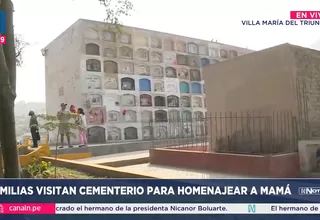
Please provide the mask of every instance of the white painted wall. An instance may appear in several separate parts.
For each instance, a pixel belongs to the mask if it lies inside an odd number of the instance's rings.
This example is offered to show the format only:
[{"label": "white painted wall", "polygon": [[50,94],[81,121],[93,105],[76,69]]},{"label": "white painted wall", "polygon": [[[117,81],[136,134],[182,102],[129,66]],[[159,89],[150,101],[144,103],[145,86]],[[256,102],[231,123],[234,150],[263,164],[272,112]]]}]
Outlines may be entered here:
[{"label": "white painted wall", "polygon": [[[81,86],[80,67],[80,58],[82,51],[80,51],[83,39],[82,33],[79,29],[80,22],[76,22],[47,46],[44,49],[46,50],[45,61],[45,73],[46,95],[46,113],[54,116],[60,108],[61,102],[78,106],[82,103],[81,96],[82,90]],[[56,132],[49,133],[51,142],[55,142],[56,138]],[[59,89],[63,88],[63,94],[59,94]]]}]

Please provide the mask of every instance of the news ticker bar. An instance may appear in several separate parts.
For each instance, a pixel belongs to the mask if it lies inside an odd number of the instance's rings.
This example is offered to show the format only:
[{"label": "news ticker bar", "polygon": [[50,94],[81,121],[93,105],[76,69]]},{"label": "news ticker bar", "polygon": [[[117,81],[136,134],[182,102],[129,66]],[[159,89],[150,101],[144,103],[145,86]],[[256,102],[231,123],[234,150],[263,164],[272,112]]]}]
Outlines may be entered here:
[{"label": "news ticker bar", "polygon": [[36,215],[51,214],[212,214],[288,214],[320,214],[320,203],[308,204],[261,204],[245,204],[241,203],[233,204],[208,204],[210,203],[200,204],[179,203],[169,204],[170,203],[156,204],[151,203],[145,204],[136,204],[132,203],[126,204],[101,204],[97,203],[85,204],[60,204],[49,203],[44,204],[18,203],[12,204],[4,203],[0,205],[0,214],[32,214]]}]

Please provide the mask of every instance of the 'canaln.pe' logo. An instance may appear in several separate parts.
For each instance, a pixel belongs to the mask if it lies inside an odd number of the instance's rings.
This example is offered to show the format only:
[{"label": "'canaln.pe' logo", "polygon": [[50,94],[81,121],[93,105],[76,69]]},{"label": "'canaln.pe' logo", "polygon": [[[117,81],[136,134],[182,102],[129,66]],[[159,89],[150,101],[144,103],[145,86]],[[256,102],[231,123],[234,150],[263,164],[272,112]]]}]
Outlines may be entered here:
[{"label": "'canaln.pe' logo", "polygon": [[4,208],[0,203],[0,213],[4,213]]},{"label": "'canaln.pe' logo", "polygon": [[249,204],[248,207],[248,213],[256,213],[256,205],[252,204]]}]

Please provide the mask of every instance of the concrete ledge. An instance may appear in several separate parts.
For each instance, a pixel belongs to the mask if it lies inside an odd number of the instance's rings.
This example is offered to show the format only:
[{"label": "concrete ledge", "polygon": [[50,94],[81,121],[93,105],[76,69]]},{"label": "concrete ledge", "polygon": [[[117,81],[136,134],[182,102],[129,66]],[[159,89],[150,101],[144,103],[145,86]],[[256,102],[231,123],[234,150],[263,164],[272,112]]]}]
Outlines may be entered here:
[{"label": "concrete ledge", "polygon": [[122,143],[118,143],[106,144],[96,145],[85,147],[80,147],[82,148],[77,147],[71,148],[56,149],[51,147],[51,154],[53,155],[57,154],[60,155],[64,154],[85,153],[91,153],[92,157],[95,157],[103,155],[115,154],[129,152],[148,150],[152,147],[152,142],[148,141],[149,142],[139,142],[125,143],[127,142]]},{"label": "concrete ledge", "polygon": [[[92,157],[92,156],[91,152],[87,152],[83,153],[79,153],[67,154],[63,154],[57,155],[57,158],[61,159],[72,160],[83,159]],[[56,157],[56,155],[51,155],[52,157]]]},{"label": "concrete ledge", "polygon": [[28,154],[24,155],[19,155],[19,158],[21,167],[26,167],[34,160],[32,159],[38,158],[44,156],[48,156],[50,155],[50,151],[49,147],[45,146],[39,146],[38,148],[31,150],[30,150]]},{"label": "concrete ledge", "polygon": [[160,165],[172,166],[184,168],[195,169],[210,170],[215,172],[219,172],[243,175],[251,176],[277,178],[294,178],[299,176],[300,170],[298,153],[261,156],[257,155],[232,154],[209,152],[203,152],[168,149],[150,149],[150,163]]},{"label": "concrete ledge", "polygon": [[160,179],[161,177],[152,176],[139,173],[135,172],[130,172],[120,169],[122,168],[117,168],[100,165],[94,164],[88,164],[75,161],[66,160],[62,159],[57,159],[50,157],[41,157],[42,160],[49,162],[56,166],[68,168],[84,172],[97,177],[121,178],[158,178]]},{"label": "concrete ledge", "polygon": [[141,158],[137,158],[124,160],[112,161],[103,163],[99,163],[99,165],[101,165],[113,167],[121,167],[135,165],[147,163],[149,163],[149,157],[145,157]]},{"label": "concrete ledge", "polygon": [[208,151],[208,147],[206,146],[197,145],[193,146],[186,146],[170,147],[165,149],[169,149],[178,150],[191,151],[195,151],[204,152]]},{"label": "concrete ledge", "polygon": [[148,150],[154,147],[163,147],[174,146],[178,147],[191,145],[189,146],[193,147],[196,143],[197,139],[185,139],[179,139],[178,141],[167,139],[169,140],[164,140],[142,141],[127,141],[119,143],[120,142],[110,143],[106,143],[94,145],[90,145],[87,147],[78,148],[80,147],[69,148],[65,148],[61,149],[53,147],[50,147],[52,154],[59,154],[57,155],[65,154],[80,153],[91,152],[93,158],[98,156],[130,152]]}]

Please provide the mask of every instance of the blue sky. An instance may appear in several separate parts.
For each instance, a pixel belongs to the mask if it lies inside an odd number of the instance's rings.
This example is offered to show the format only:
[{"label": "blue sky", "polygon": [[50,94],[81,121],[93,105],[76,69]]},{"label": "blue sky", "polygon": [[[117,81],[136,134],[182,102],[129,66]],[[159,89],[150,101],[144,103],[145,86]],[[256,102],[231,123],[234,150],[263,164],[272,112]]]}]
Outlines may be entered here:
[{"label": "blue sky", "polygon": [[[221,1],[203,0],[192,1],[174,0],[148,1],[132,0],[136,9],[132,16],[122,19],[124,25],[133,26],[208,40],[214,39],[224,43],[258,50],[288,42],[297,45],[309,47],[320,38],[320,26],[242,26],[241,20],[259,20],[288,19],[290,10],[307,10],[320,11],[320,0],[293,0],[287,1],[271,0],[267,1],[237,0],[225,0]],[[22,68],[18,68],[17,89],[17,101],[45,101],[44,60],[41,54],[40,50],[79,18],[103,21],[104,15],[103,8],[99,5],[98,0],[13,0],[15,7],[15,31],[23,36],[31,45],[27,49],[24,55],[24,63]],[[30,85],[31,78],[37,83],[36,87]]]}]

